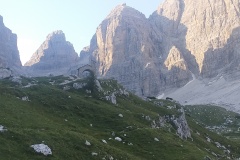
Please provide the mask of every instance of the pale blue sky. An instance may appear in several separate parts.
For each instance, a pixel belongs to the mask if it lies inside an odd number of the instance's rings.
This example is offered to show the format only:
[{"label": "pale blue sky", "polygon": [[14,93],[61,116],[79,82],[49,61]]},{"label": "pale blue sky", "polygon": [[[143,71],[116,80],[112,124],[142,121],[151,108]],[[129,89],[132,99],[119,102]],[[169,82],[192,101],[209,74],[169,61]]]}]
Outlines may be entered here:
[{"label": "pale blue sky", "polygon": [[48,34],[56,30],[63,30],[66,36],[66,39],[72,43],[77,53],[79,54],[82,48],[89,45],[90,41],[98,26],[110,12],[113,8],[119,4],[125,3],[143,13],[147,17],[154,12],[163,0],[0,0],[0,13],[3,17],[5,25],[18,35],[18,46],[22,63],[24,64],[38,48],[45,39]]}]

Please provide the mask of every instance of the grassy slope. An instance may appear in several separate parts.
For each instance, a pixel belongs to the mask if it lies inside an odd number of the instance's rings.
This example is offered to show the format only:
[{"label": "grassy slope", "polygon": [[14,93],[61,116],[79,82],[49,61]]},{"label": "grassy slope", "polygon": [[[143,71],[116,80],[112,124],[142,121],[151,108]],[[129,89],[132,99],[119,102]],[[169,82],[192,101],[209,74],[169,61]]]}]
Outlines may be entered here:
[{"label": "grassy slope", "polygon": [[[143,118],[142,115],[147,115],[154,119],[160,115],[175,114],[176,110],[167,110],[165,106],[172,105],[176,105],[171,102],[164,102],[162,107],[157,106],[152,103],[146,102],[132,95],[130,97],[122,96],[117,97],[118,105],[114,105],[104,100],[98,98],[102,95],[90,94],[86,94],[84,90],[77,90],[71,89],[67,91],[63,91],[63,86],[49,84],[50,78],[39,78],[34,82],[38,84],[28,88],[22,88],[16,83],[5,80],[0,80],[0,125],[7,127],[8,131],[0,134],[0,159],[9,160],[26,159],[98,159],[114,157],[114,159],[135,159],[139,160],[144,159],[157,159],[172,160],[187,159],[192,160],[197,159],[202,160],[206,156],[213,157],[211,153],[205,150],[208,149],[218,154],[223,154],[223,151],[217,148],[214,144],[206,141],[206,135],[226,146],[230,145],[232,156],[239,156],[239,145],[207,130],[193,122],[189,116],[188,118],[192,133],[193,141],[189,140],[181,140],[175,133],[176,131],[172,128],[152,129],[149,121]],[[42,143],[43,141],[52,149],[53,155],[47,157],[40,154],[36,154],[30,146],[33,144]],[[113,86],[118,86],[114,81],[106,81],[101,85],[110,90],[113,88],[105,84],[109,83]],[[113,140],[108,139],[116,136],[121,137],[124,142],[120,142]],[[16,97],[28,96],[31,102],[23,101]],[[56,77],[50,79],[60,82],[64,77]],[[32,79],[24,79],[22,83],[26,83],[33,81]],[[84,145],[87,139],[92,145],[88,146]],[[99,154],[96,156],[91,156],[92,151]],[[108,144],[103,144],[102,139],[106,140]],[[123,118],[118,116],[119,113],[123,114]],[[154,141],[155,137],[159,139],[159,142]],[[111,136],[114,131],[115,136]],[[94,125],[91,128],[90,124]],[[200,135],[196,134],[198,131]],[[134,145],[127,145],[131,143]]]},{"label": "grassy slope", "polygon": [[225,136],[236,141],[240,141],[240,114],[233,112],[217,106],[209,105],[198,105],[196,106],[186,106],[186,110],[189,115],[202,125],[217,133]]}]

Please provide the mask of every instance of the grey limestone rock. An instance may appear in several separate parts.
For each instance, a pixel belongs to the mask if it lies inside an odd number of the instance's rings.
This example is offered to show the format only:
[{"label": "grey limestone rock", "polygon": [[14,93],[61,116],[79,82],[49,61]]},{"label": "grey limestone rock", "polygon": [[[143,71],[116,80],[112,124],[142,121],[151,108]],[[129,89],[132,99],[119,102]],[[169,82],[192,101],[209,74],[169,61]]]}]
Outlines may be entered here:
[{"label": "grey limestone rock", "polygon": [[117,104],[116,97],[115,93],[110,94],[112,95],[106,96],[105,97],[106,100],[111,102],[111,103],[116,105]]},{"label": "grey limestone rock", "polygon": [[88,64],[89,62],[89,57],[91,56],[90,51],[90,46],[86,46],[88,47],[84,47],[80,53],[80,57],[79,61],[81,61],[78,63],[84,64]]},{"label": "grey limestone rock", "polygon": [[98,81],[96,78],[95,83],[99,92],[103,92],[104,91],[99,81],[99,79]]},{"label": "grey limestone rock", "polygon": [[74,89],[81,89],[88,84],[84,83],[74,83],[73,86]]},{"label": "grey limestone rock", "polygon": [[48,35],[46,39],[36,52],[32,55],[31,59],[27,62],[26,62],[25,66],[28,66],[27,69],[31,74],[36,75],[49,75],[47,74],[58,75],[67,74],[67,72],[72,64],[76,62],[78,60],[78,56],[74,49],[73,45],[70,42],[66,41],[65,34],[61,31],[56,31]]},{"label": "grey limestone rock", "polygon": [[177,135],[182,139],[192,138],[191,135],[190,129],[188,125],[187,121],[185,117],[185,112],[183,108],[181,108],[180,113],[181,111],[181,115],[175,119],[173,121],[174,124],[177,128]]},{"label": "grey limestone rock", "polygon": [[18,76],[13,76],[11,79],[12,82],[15,82],[19,84],[22,84],[22,78]]},{"label": "grey limestone rock", "polygon": [[8,77],[11,75],[12,75],[20,70],[22,66],[20,59],[19,52],[17,46],[17,35],[13,33],[12,32],[11,30],[6,27],[5,26],[3,22],[3,18],[4,17],[0,16],[0,78],[3,78]]},{"label": "grey limestone rock", "polygon": [[12,75],[12,71],[6,68],[0,68],[0,79],[7,78],[7,77],[11,77]]},{"label": "grey limestone rock", "polygon": [[29,96],[26,96],[21,98],[23,102],[24,101],[30,101],[28,97]]},{"label": "grey limestone rock", "polygon": [[157,128],[161,128],[165,126],[167,122],[168,121],[164,118],[166,117],[163,117],[159,116],[158,119],[152,121],[151,126],[151,127],[156,129]]},{"label": "grey limestone rock", "polygon": [[185,0],[165,0],[151,16],[147,19],[143,14],[124,4],[117,6],[102,22],[98,27],[96,33],[93,37],[89,48],[85,49],[84,53],[90,54],[96,59],[98,71],[98,76],[106,78],[114,78],[130,91],[140,96],[146,97],[149,96],[156,96],[174,88],[182,87],[195,77],[198,79],[214,77],[221,73],[225,73],[230,75],[238,73],[240,69],[240,45],[239,41],[240,31],[240,21],[239,17],[240,9],[240,4],[238,0],[234,0],[230,1],[226,0],[203,0],[199,1]]},{"label": "grey limestone rock", "polygon": [[46,156],[51,155],[52,155],[52,151],[47,145],[43,144],[36,144],[29,146],[35,150],[35,152],[40,153],[41,153]]},{"label": "grey limestone rock", "polygon": [[[163,40],[164,34],[160,32],[156,26],[151,24],[147,18],[140,12],[124,4],[125,5],[120,5],[115,8],[98,27],[96,33],[93,37],[88,52],[90,52],[97,62],[98,76],[106,78],[114,78],[126,88],[130,91],[140,96],[156,96],[160,92],[165,90],[168,85],[176,87],[186,84],[190,80],[191,76],[187,65],[181,52],[176,47],[171,51],[174,53],[178,53],[178,57],[170,58],[171,62],[166,62],[168,66],[164,64],[167,57],[167,47],[165,47],[165,41]],[[173,45],[169,41],[167,46]]]},{"label": "grey limestone rock", "polygon": [[240,21],[239,17],[240,5],[238,0],[234,0],[230,1],[226,0],[211,0],[213,1],[205,0],[198,1],[186,0],[165,0],[165,2],[158,7],[157,11],[152,14],[150,21],[160,30],[165,33],[169,40],[183,51],[185,50],[184,55],[188,64],[192,68],[192,72],[196,75],[199,75],[204,78],[214,77],[221,72],[229,73],[229,71],[233,71],[239,70],[239,47],[240,47],[239,43],[240,29]]}]

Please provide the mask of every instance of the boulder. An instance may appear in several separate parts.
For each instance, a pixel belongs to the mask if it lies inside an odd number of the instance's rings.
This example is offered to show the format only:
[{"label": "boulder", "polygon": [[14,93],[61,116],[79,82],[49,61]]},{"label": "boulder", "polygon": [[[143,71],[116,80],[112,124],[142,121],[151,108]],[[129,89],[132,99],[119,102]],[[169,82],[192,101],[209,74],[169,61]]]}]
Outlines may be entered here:
[{"label": "boulder", "polygon": [[52,155],[52,151],[51,150],[47,145],[43,144],[35,144],[30,146],[35,150],[35,152],[44,154],[45,156]]}]

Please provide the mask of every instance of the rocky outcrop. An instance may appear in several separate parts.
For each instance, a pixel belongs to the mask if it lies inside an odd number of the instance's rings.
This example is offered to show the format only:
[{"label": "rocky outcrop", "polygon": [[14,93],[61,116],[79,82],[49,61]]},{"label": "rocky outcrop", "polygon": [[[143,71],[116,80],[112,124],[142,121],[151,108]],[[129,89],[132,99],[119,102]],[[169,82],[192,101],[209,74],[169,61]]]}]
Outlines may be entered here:
[{"label": "rocky outcrop", "polygon": [[78,56],[74,49],[72,44],[70,42],[66,41],[65,34],[61,31],[56,31],[48,35],[46,39],[36,52],[32,55],[31,59],[24,66],[28,66],[28,70],[31,74],[36,75],[46,75],[50,74],[57,75],[66,74],[70,67],[70,65],[76,62],[78,58]]},{"label": "rocky outcrop", "polygon": [[166,127],[169,127],[168,123],[169,125],[170,123],[172,127],[176,129],[176,134],[180,137],[178,138],[184,139],[188,139],[188,138],[192,139],[191,134],[191,130],[188,125],[188,123],[185,116],[185,112],[183,108],[181,106],[181,109],[178,109],[178,114],[176,115],[166,115],[162,117],[160,115],[155,121],[154,119],[151,123],[151,127],[154,129],[158,129]]},{"label": "rocky outcrop", "polygon": [[73,86],[74,89],[81,89],[87,85],[86,83],[74,83]]},{"label": "rocky outcrop", "polygon": [[0,68],[0,79],[1,79],[12,76],[12,71],[8,68]]},{"label": "rocky outcrop", "polygon": [[[152,128],[157,129],[165,127],[165,126],[167,122],[168,121],[164,118],[166,117],[160,117],[162,116],[158,117],[158,119],[152,121],[151,126]],[[146,116],[145,119],[148,119]]]},{"label": "rocky outcrop", "polygon": [[11,30],[6,27],[5,26],[3,22],[3,18],[4,17],[0,16],[0,78],[3,78],[8,77],[16,72],[20,69],[22,65],[20,60],[19,53],[17,46],[17,35],[13,33],[12,32]]},{"label": "rocky outcrop", "polygon": [[115,93],[113,93],[110,95],[105,97],[106,100],[111,102],[111,103],[116,105],[117,104],[116,97]]},{"label": "rocky outcrop", "polygon": [[177,129],[177,130],[176,134],[182,139],[192,138],[191,135],[190,129],[188,125],[187,121],[185,117],[185,112],[183,108],[181,108],[180,111],[181,115],[175,119],[173,121],[174,124]]},{"label": "rocky outcrop", "polygon": [[99,77],[112,78],[117,80],[125,87],[139,96],[149,96],[156,95],[160,92],[166,89],[167,86],[171,85],[176,87],[188,82],[191,77],[191,75],[183,58],[177,48],[172,49],[172,53],[177,52],[179,53],[178,57],[168,58],[168,48],[164,46],[167,42],[169,47],[171,43],[167,41],[163,41],[163,34],[153,25],[149,21],[143,14],[136,10],[123,4],[116,7],[98,27],[96,33],[93,37],[89,50],[95,58],[97,63],[98,73]]}]

